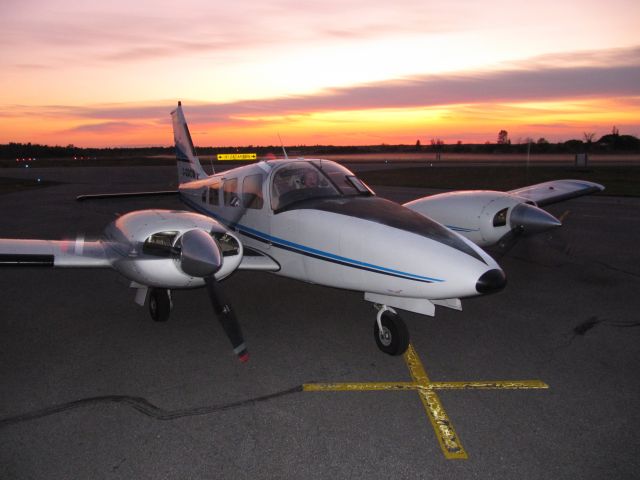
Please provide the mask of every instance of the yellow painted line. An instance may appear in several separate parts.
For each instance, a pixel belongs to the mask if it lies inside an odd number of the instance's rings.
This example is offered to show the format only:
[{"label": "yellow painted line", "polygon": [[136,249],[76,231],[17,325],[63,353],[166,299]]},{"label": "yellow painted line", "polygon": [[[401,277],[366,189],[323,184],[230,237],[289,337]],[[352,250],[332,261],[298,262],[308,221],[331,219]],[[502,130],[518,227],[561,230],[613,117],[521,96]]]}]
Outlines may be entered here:
[{"label": "yellow painted line", "polygon": [[[447,414],[437,394],[432,390],[426,388],[418,391],[419,395],[429,419],[431,423],[443,453],[447,459],[467,459],[468,456],[462,445],[450,419]],[[423,387],[428,387],[430,382],[425,369],[414,347],[410,344],[404,355],[404,358],[414,382]]]},{"label": "yellow painted line", "polygon": [[217,154],[217,160],[253,160],[257,159],[257,153],[234,153],[232,154]]},{"label": "yellow painted line", "polygon": [[566,210],[558,219],[561,223],[564,223],[565,219],[567,218],[570,213],[570,210]]},{"label": "yellow painted line", "polygon": [[431,390],[480,390],[503,389],[549,389],[548,385],[538,380],[524,380],[520,381],[463,381],[429,382],[427,385],[414,382],[371,382],[319,383],[303,384],[303,391],[313,392],[326,391],[366,391]]},{"label": "yellow painted line", "polygon": [[419,387],[431,390],[481,389],[487,390],[494,389],[547,389],[550,387],[545,383],[538,380],[524,380],[520,381],[467,381],[439,382],[431,382],[427,387],[421,386]]},{"label": "yellow painted line", "polygon": [[382,391],[387,390],[391,391],[404,390],[416,390],[420,387],[413,382],[382,382],[368,383],[365,382],[361,383],[319,383],[303,384],[303,391],[311,392],[318,391]]},{"label": "yellow painted line", "polygon": [[430,380],[422,363],[412,344],[403,355],[413,381],[409,382],[353,382],[311,383],[303,385],[303,391],[311,392],[334,391],[417,391],[444,455],[448,459],[467,459],[468,455],[461,443],[452,423],[435,391],[440,390],[535,389],[549,389],[549,385],[539,380],[511,380],[457,381],[435,382]]}]

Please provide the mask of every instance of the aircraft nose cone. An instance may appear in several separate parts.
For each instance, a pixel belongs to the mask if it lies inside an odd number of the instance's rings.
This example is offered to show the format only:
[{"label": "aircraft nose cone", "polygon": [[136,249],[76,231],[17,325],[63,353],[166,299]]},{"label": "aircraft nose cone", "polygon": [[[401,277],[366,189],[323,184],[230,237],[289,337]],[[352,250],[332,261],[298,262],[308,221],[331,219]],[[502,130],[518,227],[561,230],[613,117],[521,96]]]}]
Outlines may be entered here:
[{"label": "aircraft nose cone", "polygon": [[523,203],[515,207],[511,214],[510,220],[511,228],[519,230],[526,234],[540,233],[549,229],[561,226],[561,222],[549,213],[533,205]]},{"label": "aircraft nose cone", "polygon": [[493,269],[486,272],[480,276],[476,284],[477,293],[486,294],[498,292],[504,288],[506,284],[506,277],[503,271],[499,269]]}]

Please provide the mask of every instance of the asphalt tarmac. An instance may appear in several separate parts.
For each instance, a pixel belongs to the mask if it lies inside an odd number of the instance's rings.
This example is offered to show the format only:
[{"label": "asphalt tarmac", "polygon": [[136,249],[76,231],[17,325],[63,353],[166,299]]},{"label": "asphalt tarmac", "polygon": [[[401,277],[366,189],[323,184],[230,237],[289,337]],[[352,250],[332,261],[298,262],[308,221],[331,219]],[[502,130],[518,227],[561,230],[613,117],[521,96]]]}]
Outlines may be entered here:
[{"label": "asphalt tarmac", "polygon": [[[146,308],[136,306],[128,282],[109,270],[2,269],[0,273],[0,479],[122,478],[126,479],[255,478],[628,479],[640,477],[640,325],[640,199],[591,196],[550,207],[551,212],[565,220],[562,229],[521,241],[499,260],[508,275],[507,289],[496,295],[464,300],[462,313],[439,307],[434,318],[405,313],[413,344],[431,381],[540,380],[550,386],[542,390],[444,390],[436,392],[468,457],[465,461],[445,458],[417,391],[306,392],[300,386],[314,382],[409,382],[411,377],[404,358],[382,355],[373,342],[374,309],[358,293],[305,284],[266,273],[238,272],[223,283],[240,319],[251,354],[250,363],[241,365],[233,354],[203,290],[175,291],[172,318],[165,324],[153,323]],[[120,213],[143,208],[183,208],[175,198],[74,202],[77,194],[175,188],[174,167],[60,169],[5,169],[1,177],[38,177],[64,184],[0,195],[0,236],[10,238],[93,238]],[[431,193],[427,190],[378,187],[378,194],[401,202]]]}]

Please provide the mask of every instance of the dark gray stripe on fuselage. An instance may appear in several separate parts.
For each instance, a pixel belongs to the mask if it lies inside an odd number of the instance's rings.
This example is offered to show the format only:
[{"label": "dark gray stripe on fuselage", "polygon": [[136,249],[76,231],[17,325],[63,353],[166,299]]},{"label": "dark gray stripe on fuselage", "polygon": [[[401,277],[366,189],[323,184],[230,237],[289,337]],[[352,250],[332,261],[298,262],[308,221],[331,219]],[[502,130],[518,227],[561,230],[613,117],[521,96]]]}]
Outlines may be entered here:
[{"label": "dark gray stripe on fuselage", "polygon": [[392,201],[373,196],[367,197],[348,197],[311,199],[293,203],[281,211],[286,211],[300,209],[311,209],[340,214],[375,222],[419,235],[444,244],[473,257],[486,264],[485,260],[472,248],[447,228],[424,216]]}]

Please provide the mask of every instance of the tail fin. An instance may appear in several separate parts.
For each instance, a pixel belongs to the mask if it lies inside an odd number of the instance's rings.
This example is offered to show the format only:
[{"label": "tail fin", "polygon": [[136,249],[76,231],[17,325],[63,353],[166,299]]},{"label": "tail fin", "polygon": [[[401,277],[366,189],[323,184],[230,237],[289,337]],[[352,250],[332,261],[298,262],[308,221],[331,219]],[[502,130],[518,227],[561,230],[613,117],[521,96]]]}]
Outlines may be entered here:
[{"label": "tail fin", "polygon": [[179,182],[184,183],[203,178],[208,176],[202,167],[195,151],[191,137],[182,109],[180,100],[178,106],[175,110],[171,112],[176,152]]}]

